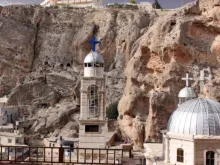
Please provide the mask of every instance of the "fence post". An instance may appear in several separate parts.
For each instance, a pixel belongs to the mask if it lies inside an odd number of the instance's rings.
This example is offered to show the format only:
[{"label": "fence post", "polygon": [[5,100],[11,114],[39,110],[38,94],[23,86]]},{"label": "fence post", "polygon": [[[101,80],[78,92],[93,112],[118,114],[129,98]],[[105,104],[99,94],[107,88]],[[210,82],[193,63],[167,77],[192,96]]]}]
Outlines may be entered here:
[{"label": "fence post", "polygon": [[132,158],[132,150],[130,148],[129,153],[129,158]]},{"label": "fence post", "polygon": [[64,154],[64,148],[61,146],[59,149],[59,163],[63,163],[64,162],[63,158]]},{"label": "fence post", "polygon": [[63,156],[64,158],[64,148],[61,146],[63,145],[62,141],[63,143],[62,139],[63,141],[62,136],[58,137],[61,139],[59,139],[60,143],[59,154],[59,163],[64,163]]}]

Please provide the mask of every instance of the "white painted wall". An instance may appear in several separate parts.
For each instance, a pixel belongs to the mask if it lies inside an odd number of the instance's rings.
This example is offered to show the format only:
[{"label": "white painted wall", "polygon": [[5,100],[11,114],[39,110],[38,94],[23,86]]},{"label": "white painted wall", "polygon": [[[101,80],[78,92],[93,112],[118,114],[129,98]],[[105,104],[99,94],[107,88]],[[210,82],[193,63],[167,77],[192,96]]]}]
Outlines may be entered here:
[{"label": "white painted wall", "polygon": [[104,68],[102,67],[84,67],[84,77],[103,77],[104,73]]},{"label": "white painted wall", "polygon": [[[169,141],[169,151],[170,163],[172,164],[181,165],[185,164],[183,165],[194,165],[194,142],[192,141],[183,140],[179,139],[172,139],[172,137]],[[177,162],[177,150],[178,148],[182,148],[184,151],[184,161],[183,163]]]},{"label": "white painted wall", "polygon": [[[16,135],[12,133],[11,132],[9,136],[6,136],[10,133],[6,133],[5,135],[1,135],[0,138],[0,144],[4,146],[11,145],[24,144],[24,138],[22,137],[16,136]],[[9,144],[9,139],[11,139],[11,141]]]}]

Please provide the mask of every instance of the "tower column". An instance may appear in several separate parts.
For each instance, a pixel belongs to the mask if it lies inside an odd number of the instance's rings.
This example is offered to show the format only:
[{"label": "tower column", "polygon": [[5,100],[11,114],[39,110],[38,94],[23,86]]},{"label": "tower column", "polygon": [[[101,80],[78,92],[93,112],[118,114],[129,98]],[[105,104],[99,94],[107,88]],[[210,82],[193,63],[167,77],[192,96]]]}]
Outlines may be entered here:
[{"label": "tower column", "polygon": [[84,62],[84,75],[81,81],[81,98],[79,126],[79,148],[105,148],[106,144],[106,133],[108,130],[108,126],[107,121],[105,118],[105,89],[104,66],[104,60],[102,56],[96,51],[96,45],[100,43],[100,41],[97,41],[95,37],[88,43],[92,44],[92,51],[85,57]]}]

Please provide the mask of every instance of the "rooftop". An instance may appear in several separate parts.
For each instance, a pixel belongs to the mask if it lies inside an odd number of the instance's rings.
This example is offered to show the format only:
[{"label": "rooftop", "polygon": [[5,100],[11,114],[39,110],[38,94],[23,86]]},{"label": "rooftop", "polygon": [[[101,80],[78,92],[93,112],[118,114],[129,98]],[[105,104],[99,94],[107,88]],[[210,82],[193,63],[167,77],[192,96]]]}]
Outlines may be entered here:
[{"label": "rooftop", "polygon": [[168,127],[168,132],[175,133],[187,134],[192,135],[198,135],[219,136],[220,134],[220,103],[216,101],[211,99],[197,98],[198,99],[193,99],[185,102],[182,104],[174,111],[169,120]]},{"label": "rooftop", "polygon": [[0,136],[7,137],[22,137],[25,135],[21,134],[17,134],[13,132],[14,133],[8,132],[0,132]]}]

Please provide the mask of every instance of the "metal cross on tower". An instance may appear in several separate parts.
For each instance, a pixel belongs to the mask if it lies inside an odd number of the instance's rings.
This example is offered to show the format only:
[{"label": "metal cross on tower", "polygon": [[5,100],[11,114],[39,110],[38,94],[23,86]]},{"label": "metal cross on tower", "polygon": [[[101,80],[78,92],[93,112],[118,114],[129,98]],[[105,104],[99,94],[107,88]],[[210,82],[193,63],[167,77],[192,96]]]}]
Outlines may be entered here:
[{"label": "metal cross on tower", "polygon": [[94,36],[91,38],[93,39],[88,42],[91,44],[92,44],[92,51],[95,52],[96,50],[96,45],[102,43],[100,41],[96,40],[96,37]]},{"label": "metal cross on tower", "polygon": [[181,79],[186,81],[186,87],[190,86],[189,85],[189,80],[194,80],[194,79],[189,77],[189,73],[186,73],[186,77]]},{"label": "metal cross on tower", "polygon": [[203,92],[204,84],[205,80],[211,80],[212,77],[210,73],[210,68],[209,71],[209,76],[207,77],[205,77],[205,73],[204,69],[200,71],[200,80],[199,78],[200,82],[200,91],[201,95]]}]

